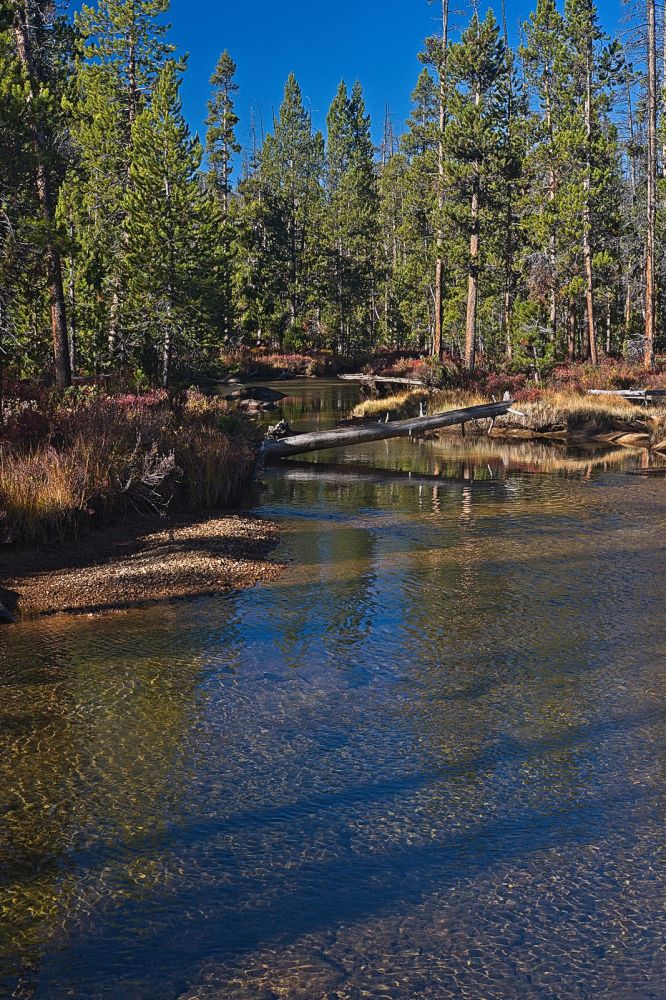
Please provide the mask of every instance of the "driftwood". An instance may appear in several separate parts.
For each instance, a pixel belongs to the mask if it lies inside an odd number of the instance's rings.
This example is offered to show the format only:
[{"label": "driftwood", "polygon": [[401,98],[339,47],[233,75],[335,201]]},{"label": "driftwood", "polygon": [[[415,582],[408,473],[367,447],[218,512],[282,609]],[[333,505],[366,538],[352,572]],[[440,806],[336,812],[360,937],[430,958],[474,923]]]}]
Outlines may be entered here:
[{"label": "driftwood", "polygon": [[378,376],[360,373],[358,374],[342,374],[337,377],[343,380],[358,381],[369,384],[374,383],[387,383],[403,385],[408,385],[420,387],[426,387],[426,383],[421,380],[413,379],[402,377]]},{"label": "driftwood", "polygon": [[459,424],[464,426],[467,421],[490,419],[507,413],[513,404],[511,400],[504,401],[462,408],[428,416],[362,426],[357,428],[347,427],[324,431],[318,431],[300,434],[277,440],[265,440],[263,446],[263,455],[267,458],[280,458],[325,449],[360,444],[397,437],[408,437]]},{"label": "driftwood", "polygon": [[613,395],[632,400],[644,401],[648,402],[653,397],[661,397],[666,396],[666,389],[653,389],[648,388],[644,389],[627,390],[613,389],[608,390],[596,389],[587,390],[589,394],[598,395]]}]

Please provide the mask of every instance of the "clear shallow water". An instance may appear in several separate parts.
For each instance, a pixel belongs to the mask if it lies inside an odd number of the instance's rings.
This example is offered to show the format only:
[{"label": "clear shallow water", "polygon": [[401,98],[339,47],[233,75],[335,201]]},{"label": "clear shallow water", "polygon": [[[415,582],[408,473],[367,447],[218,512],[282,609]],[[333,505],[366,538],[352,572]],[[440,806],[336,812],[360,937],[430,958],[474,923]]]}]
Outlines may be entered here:
[{"label": "clear shallow water", "polygon": [[[665,482],[625,474],[639,459],[628,453],[579,453],[492,442],[393,442],[264,471],[261,513],[281,521],[284,536],[277,556],[293,563],[279,581],[247,592],[97,618],[57,618],[21,623],[0,635],[0,996],[136,1000],[378,998],[666,998],[664,831],[666,799],[666,645],[663,634]],[[320,410],[315,399],[286,405],[295,428],[328,423],[346,412],[353,390],[341,386]]]}]

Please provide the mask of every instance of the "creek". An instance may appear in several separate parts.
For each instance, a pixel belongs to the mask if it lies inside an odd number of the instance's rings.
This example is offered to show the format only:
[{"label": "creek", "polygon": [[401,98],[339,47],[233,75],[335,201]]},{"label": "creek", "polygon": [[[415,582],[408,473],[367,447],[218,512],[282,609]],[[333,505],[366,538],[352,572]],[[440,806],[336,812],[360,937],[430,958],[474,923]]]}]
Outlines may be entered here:
[{"label": "creek", "polygon": [[[247,591],[93,617],[65,615],[19,622],[0,635],[0,995],[33,1000],[295,1000],[663,997],[666,978],[664,867],[666,795],[666,656],[664,632],[666,493],[663,480],[630,475],[641,463],[640,453],[447,436],[436,440],[394,439],[264,469],[255,512],[279,523],[283,537],[275,557],[289,564],[281,579]],[[359,391],[353,384],[303,381],[273,384],[289,394],[283,413],[295,430],[329,427],[347,414]]]}]

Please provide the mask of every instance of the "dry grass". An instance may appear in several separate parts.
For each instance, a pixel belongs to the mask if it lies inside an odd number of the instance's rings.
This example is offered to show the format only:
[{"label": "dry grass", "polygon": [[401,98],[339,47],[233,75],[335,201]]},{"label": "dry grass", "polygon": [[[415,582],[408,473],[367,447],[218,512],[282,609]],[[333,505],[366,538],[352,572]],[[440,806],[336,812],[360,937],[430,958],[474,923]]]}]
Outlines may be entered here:
[{"label": "dry grass", "polygon": [[57,526],[56,535],[61,537],[74,527],[78,517],[86,510],[87,502],[86,492],[80,484],[85,480],[85,472],[81,473],[76,457],[72,452],[62,454],[48,447],[24,456],[0,451],[0,503],[2,507],[3,526],[13,537],[30,538],[37,524],[50,524]]},{"label": "dry grass", "polygon": [[425,388],[388,396],[380,399],[368,399],[358,404],[351,413],[352,417],[362,419],[384,419],[388,412],[390,420],[418,414],[420,402],[427,403],[430,399],[431,395]]},{"label": "dry grass", "polygon": [[470,406],[488,402],[488,399],[479,394],[463,390],[442,390],[435,392],[424,389],[418,389],[380,399],[369,399],[357,405],[352,412],[352,417],[362,419],[385,419],[387,412],[390,419],[400,419],[419,415],[421,402],[423,404],[425,412],[431,414],[466,406]]},{"label": "dry grass", "polygon": [[226,403],[218,399],[209,400],[196,392],[171,402],[166,395],[107,397],[69,403],[53,402],[50,409],[19,409],[13,424],[8,424],[0,451],[0,539],[25,544],[60,541],[90,525],[98,527],[129,511],[153,518],[175,504],[194,512],[231,505],[251,479],[259,444],[257,429],[248,421],[229,411]]},{"label": "dry grass", "polygon": [[[653,442],[666,438],[666,407],[654,407],[646,408],[619,396],[592,396],[582,391],[547,389],[527,393],[514,406],[521,414],[513,413],[497,418],[495,426],[499,428],[522,429],[540,433],[562,432],[570,436],[588,437],[619,432],[647,432]],[[429,414],[491,402],[487,395],[468,390],[442,390],[434,392],[416,390],[384,399],[368,400],[355,407],[351,415],[357,418],[382,419],[388,412],[390,420],[418,415],[421,402]],[[478,424],[478,431],[487,429],[487,420]],[[474,422],[469,422],[466,429],[474,431]]]},{"label": "dry grass", "polygon": [[509,414],[497,419],[497,426],[522,427],[539,432],[544,432],[561,430],[571,435],[591,436],[619,431],[648,431],[662,423],[665,413],[659,410],[649,410],[619,396],[592,396],[581,392],[561,390],[543,390],[536,399],[520,400],[515,407],[525,415]]}]

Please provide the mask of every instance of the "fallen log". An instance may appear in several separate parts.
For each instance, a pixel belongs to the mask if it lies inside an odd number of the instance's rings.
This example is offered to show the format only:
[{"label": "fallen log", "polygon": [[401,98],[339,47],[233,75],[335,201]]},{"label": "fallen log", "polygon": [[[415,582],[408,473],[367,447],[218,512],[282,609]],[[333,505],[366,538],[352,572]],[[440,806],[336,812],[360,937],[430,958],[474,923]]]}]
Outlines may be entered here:
[{"label": "fallen log", "polygon": [[666,396],[666,389],[653,389],[647,388],[643,389],[626,390],[616,389],[605,390],[601,389],[589,389],[587,394],[600,395],[613,395],[622,397],[628,399],[634,399],[642,401],[648,401],[655,396],[659,397]]},{"label": "fallen log", "polygon": [[426,387],[426,383],[421,380],[413,379],[402,377],[378,376],[368,374],[361,373],[357,374],[342,374],[337,377],[343,380],[358,381],[369,383],[374,382],[416,386],[419,387]]},{"label": "fallen log", "polygon": [[280,458],[319,450],[360,444],[397,437],[408,437],[475,420],[488,419],[506,414],[511,408],[513,400],[497,402],[458,409],[427,416],[363,426],[357,428],[347,427],[324,431],[307,432],[276,440],[265,440],[262,447],[262,453],[265,458]]}]

